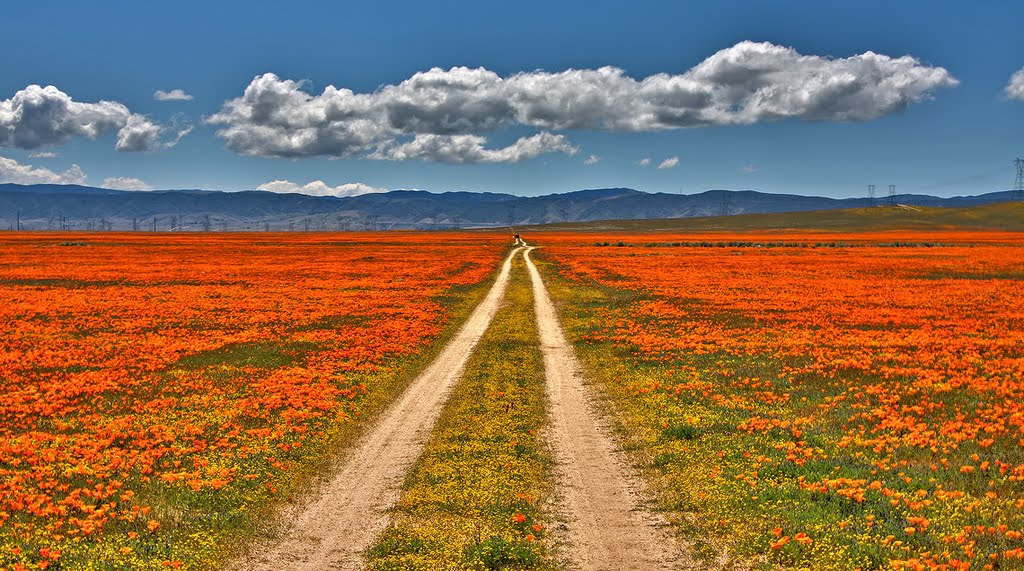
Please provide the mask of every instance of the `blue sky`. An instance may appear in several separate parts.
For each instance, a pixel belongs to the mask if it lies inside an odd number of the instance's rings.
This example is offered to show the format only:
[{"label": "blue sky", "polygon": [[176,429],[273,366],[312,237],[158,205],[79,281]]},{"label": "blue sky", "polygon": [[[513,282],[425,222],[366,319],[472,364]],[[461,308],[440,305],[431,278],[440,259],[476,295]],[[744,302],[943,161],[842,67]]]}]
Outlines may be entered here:
[{"label": "blue sky", "polygon": [[[61,94],[35,92],[34,97],[76,102],[74,120],[42,114],[30,125],[0,108],[0,180],[78,182],[95,185],[238,190],[279,182],[266,188],[285,192],[318,180],[308,192],[347,193],[373,189],[477,190],[531,195],[622,185],[648,191],[693,193],[717,187],[836,196],[863,196],[866,184],[944,196],[1004,190],[1013,185],[1012,159],[1024,152],[1024,101],[1006,95],[1011,76],[1024,66],[1024,35],[1018,29],[1024,7],[1014,2],[578,2],[366,2],[102,2],[14,3],[5,7],[5,32],[0,38],[0,105],[13,109],[15,95],[33,85],[54,86]],[[719,81],[735,77],[736,69],[698,76],[691,70],[724,50],[749,74],[766,60],[774,67],[774,89],[800,89],[810,79],[851,73],[859,91],[839,100],[817,91],[803,104],[795,92],[755,107],[745,92]],[[696,103],[694,119],[651,119],[671,87],[649,94],[637,82],[662,73],[700,92],[714,93],[717,103]],[[434,67],[444,90],[472,75],[474,82],[440,119],[428,96],[413,85],[374,97]],[[257,77],[264,77],[266,90],[289,98],[274,113],[288,114],[289,127],[253,118],[256,107],[239,99]],[[368,96],[325,125],[307,117],[316,109],[344,107],[350,99],[320,97],[329,85]],[[597,83],[593,73],[571,84],[565,70],[597,70],[607,65],[623,70],[611,83]],[[869,51],[892,59],[910,55],[915,61],[865,68],[857,58]],[[154,92],[182,89],[192,100],[157,101]],[[396,124],[398,109],[418,122]],[[553,113],[545,97],[564,96]],[[870,75],[892,68],[878,85]],[[596,91],[590,99],[574,99],[587,88]],[[520,102],[506,110],[503,98]]]}]

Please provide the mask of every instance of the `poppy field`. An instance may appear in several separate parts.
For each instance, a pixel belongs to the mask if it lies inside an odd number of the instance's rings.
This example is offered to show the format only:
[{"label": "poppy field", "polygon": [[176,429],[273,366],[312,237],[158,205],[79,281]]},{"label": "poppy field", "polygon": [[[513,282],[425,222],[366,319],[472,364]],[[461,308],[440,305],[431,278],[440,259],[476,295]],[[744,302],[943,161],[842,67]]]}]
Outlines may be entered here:
[{"label": "poppy field", "polygon": [[[649,488],[653,503],[701,567],[772,570],[1024,570],[1024,239],[1014,232],[908,231],[869,232],[537,233],[527,236],[570,340],[602,400],[602,409]],[[279,507],[301,503],[312,483],[438,352],[483,297],[509,245],[505,234],[463,233],[215,234],[203,235],[10,233],[0,241],[0,569],[200,569],[221,567],[247,545],[268,535]],[[389,515],[390,524],[365,556],[370,569],[546,569],[560,566],[558,488],[553,479],[543,372],[529,283],[518,259],[502,306],[475,351]]]},{"label": "poppy field", "polygon": [[597,385],[606,393],[627,447],[652,483],[658,507],[700,556],[720,569],[1024,569],[1024,239],[1013,233],[951,231],[855,233],[810,232],[679,235],[627,234],[605,237],[554,232],[536,237],[553,296],[560,302],[565,328]]},{"label": "poppy field", "polygon": [[0,239],[0,507],[0,569],[208,568],[230,551],[231,541],[255,533],[270,507],[302,491],[303,475],[317,471],[365,418],[380,410],[471,310],[508,247],[504,236],[387,234],[300,235],[9,234]]}]

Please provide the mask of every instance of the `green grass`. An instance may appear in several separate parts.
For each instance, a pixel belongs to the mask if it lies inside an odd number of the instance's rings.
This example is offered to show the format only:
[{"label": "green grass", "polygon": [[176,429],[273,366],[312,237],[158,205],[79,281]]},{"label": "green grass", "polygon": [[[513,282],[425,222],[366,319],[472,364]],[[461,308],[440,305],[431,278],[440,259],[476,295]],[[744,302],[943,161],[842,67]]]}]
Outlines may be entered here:
[{"label": "green grass", "polygon": [[543,539],[547,532],[541,505],[550,492],[549,453],[538,435],[545,424],[543,362],[536,330],[532,296],[521,257],[516,258],[506,300],[468,362],[464,377],[454,390],[421,457],[406,480],[403,495],[393,514],[393,521],[369,553],[370,570],[505,569],[552,569],[551,557]]},{"label": "green grass", "polygon": [[219,367],[273,369],[288,366],[302,362],[307,355],[318,350],[317,344],[310,342],[282,341],[278,342],[258,341],[258,342],[229,344],[213,350],[201,352],[183,357],[170,367],[174,369],[194,370]]},{"label": "green grass", "polygon": [[958,208],[916,207],[912,208],[884,207],[764,214],[748,214],[728,216],[637,220],[613,220],[548,224],[528,227],[525,231],[560,231],[605,232],[610,230],[632,232],[750,231],[787,229],[853,231],[872,231],[906,229],[979,229],[1024,231],[1024,203],[1000,203],[981,206]]}]

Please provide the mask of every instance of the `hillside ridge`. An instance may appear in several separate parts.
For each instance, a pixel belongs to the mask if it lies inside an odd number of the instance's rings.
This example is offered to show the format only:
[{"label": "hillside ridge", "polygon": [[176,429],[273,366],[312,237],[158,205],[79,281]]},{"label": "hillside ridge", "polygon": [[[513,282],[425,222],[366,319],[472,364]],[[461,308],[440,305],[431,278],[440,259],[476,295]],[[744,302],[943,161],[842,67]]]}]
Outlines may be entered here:
[{"label": "hillside ridge", "polygon": [[[646,192],[629,188],[598,188],[528,197],[499,193],[482,193],[466,191],[442,192],[408,189],[346,197],[319,196],[252,190],[234,192],[194,189],[124,191],[74,185],[32,185],[0,184],[0,228],[42,230],[50,229],[121,230],[329,230],[438,229],[588,222],[603,220],[689,219],[741,214],[767,214],[848,209],[870,206],[867,198],[841,198],[715,189],[689,195]],[[921,207],[967,207],[1011,201],[1011,190],[976,195],[945,198],[926,195],[903,194],[893,197],[896,203]]]}]

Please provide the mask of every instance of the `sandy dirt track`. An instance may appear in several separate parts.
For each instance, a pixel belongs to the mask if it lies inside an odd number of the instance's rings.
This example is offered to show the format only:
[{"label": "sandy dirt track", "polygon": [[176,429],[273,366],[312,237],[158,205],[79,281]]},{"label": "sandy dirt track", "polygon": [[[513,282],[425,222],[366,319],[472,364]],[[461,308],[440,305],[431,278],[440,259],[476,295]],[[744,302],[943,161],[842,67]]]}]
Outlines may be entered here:
[{"label": "sandy dirt track", "polygon": [[533,287],[536,313],[545,367],[546,386],[551,424],[549,435],[557,465],[557,488],[562,508],[569,517],[567,537],[570,564],[584,571],[605,571],[687,569],[691,566],[681,547],[666,531],[666,522],[643,508],[640,481],[616,446],[606,427],[600,422],[601,414],[595,406],[590,390],[583,384],[581,368],[572,348],[565,339],[555,308],[538,271],[529,256],[531,247],[524,254]]},{"label": "sandy dirt track", "polygon": [[328,482],[311,501],[284,515],[289,524],[280,538],[273,544],[260,546],[235,568],[259,570],[283,570],[361,569],[363,565],[363,553],[386,526],[388,519],[387,511],[399,498],[402,484],[411,466],[420,454],[452,389],[461,376],[468,358],[495,315],[506,290],[512,259],[523,249],[517,248],[506,258],[494,285],[453,339],[427,369],[413,381],[400,398],[383,413],[379,421],[358,441]]}]

